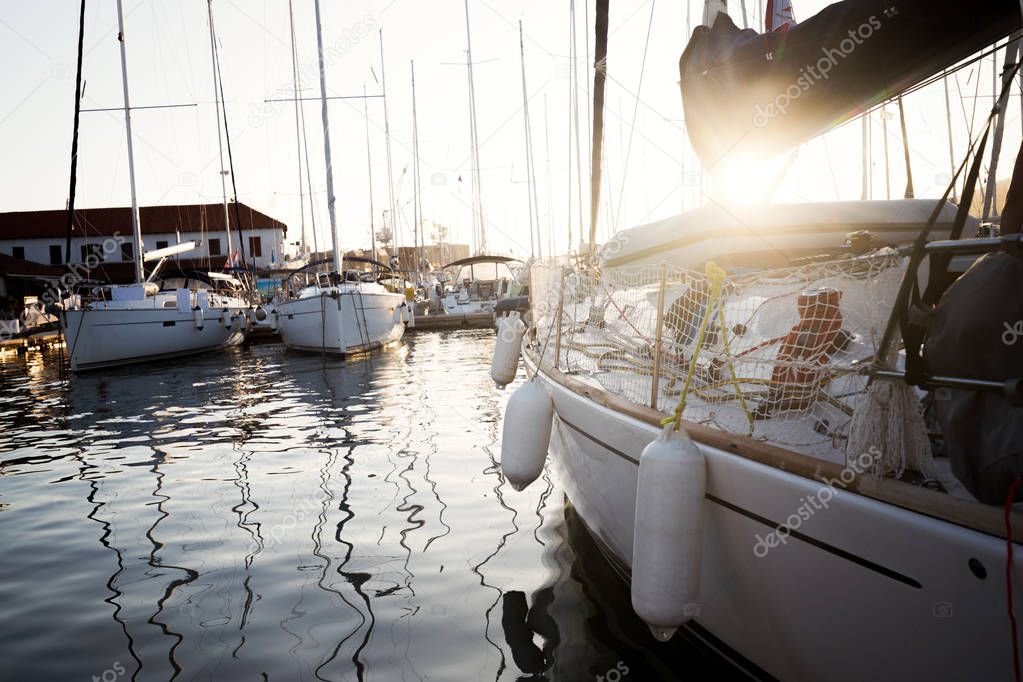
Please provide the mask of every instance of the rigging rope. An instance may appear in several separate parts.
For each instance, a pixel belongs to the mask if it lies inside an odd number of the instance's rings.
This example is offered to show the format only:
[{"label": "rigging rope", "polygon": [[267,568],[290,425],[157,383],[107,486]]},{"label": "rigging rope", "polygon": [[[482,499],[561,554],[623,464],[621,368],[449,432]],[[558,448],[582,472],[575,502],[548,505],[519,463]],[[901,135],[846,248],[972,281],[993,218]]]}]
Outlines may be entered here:
[{"label": "rigging rope", "polygon": [[662,427],[673,423],[673,430],[678,431],[681,426],[682,418],[686,405],[686,400],[696,368],[696,363],[704,344],[709,324],[716,306],[722,326],[722,331],[729,369],[732,375],[732,382],[752,433],[754,420],[743,396],[734,371],[728,342],[723,309],[720,302],[724,282],[727,272],[710,260],[706,265],[705,271],[708,279],[709,291],[705,311],[696,340],[695,347],[690,360],[688,369],[674,414],[661,421]]}]

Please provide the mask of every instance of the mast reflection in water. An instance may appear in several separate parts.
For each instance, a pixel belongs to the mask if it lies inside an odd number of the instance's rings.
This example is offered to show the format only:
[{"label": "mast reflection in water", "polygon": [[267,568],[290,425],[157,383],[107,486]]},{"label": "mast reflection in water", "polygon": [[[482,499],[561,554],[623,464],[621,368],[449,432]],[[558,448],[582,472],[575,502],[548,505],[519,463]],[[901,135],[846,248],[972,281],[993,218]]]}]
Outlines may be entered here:
[{"label": "mast reflection in water", "polygon": [[406,679],[487,680],[671,679],[721,665],[685,641],[656,646],[628,609],[628,591],[579,526],[551,473],[520,494],[502,482],[499,466],[500,415],[510,390],[497,391],[488,376],[494,333],[474,331],[417,337],[386,353],[346,362],[285,353],[276,345],[254,346],[177,362],[60,379],[57,355],[31,354],[0,363],[0,591],[0,680],[130,679],[319,680]]}]

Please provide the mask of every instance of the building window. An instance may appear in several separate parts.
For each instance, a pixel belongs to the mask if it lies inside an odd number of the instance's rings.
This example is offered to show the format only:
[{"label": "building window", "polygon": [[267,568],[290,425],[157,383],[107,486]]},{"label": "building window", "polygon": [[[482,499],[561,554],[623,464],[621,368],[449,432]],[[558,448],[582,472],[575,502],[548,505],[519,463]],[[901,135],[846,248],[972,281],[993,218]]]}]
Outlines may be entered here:
[{"label": "building window", "polygon": [[11,254],[13,258],[21,260],[25,260],[25,252],[23,246],[13,246]]},{"label": "building window", "polygon": [[168,241],[164,240],[159,240],[157,241],[156,242],[156,249],[163,249],[168,247]]},{"label": "building window", "polygon": [[121,260],[126,262],[134,260],[133,247],[133,243],[127,242],[121,244]]},{"label": "building window", "polygon": [[255,236],[253,237],[249,237],[249,256],[255,258],[262,257],[261,246],[261,237]]},{"label": "building window", "polygon": [[219,238],[210,238],[208,246],[210,256],[221,256],[221,243]]},{"label": "building window", "polygon": [[90,255],[94,256],[93,260],[103,261],[103,250],[101,245],[97,244],[83,244],[80,248],[81,260],[84,264],[88,260]]},{"label": "building window", "polygon": [[63,264],[62,250],[60,245],[50,245],[49,247],[50,265],[59,265]]}]

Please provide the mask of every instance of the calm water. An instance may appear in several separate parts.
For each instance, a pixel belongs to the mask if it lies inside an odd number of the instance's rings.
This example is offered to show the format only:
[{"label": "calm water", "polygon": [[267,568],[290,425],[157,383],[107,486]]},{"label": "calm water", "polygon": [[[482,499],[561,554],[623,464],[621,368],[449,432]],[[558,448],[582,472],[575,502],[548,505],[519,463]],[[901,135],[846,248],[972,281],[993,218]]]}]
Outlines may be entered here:
[{"label": "calm water", "polygon": [[373,358],[345,362],[284,353],[279,345],[254,346],[179,362],[60,379],[54,357],[36,353],[0,363],[0,679],[7,680],[541,680],[634,680],[722,678],[722,665],[684,640],[658,646],[631,614],[625,587],[597,553],[551,475],[518,494],[502,482],[497,464],[502,408],[510,391],[496,391],[488,375],[494,333],[483,331],[420,336]]}]

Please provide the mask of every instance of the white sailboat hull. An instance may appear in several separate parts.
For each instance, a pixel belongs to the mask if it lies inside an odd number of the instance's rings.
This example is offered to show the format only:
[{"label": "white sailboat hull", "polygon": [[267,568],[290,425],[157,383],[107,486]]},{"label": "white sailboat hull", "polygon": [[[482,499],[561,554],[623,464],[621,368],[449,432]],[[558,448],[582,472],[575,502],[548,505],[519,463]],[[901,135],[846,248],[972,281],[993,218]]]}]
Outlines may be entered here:
[{"label": "white sailboat hull", "polygon": [[379,291],[364,291],[358,287],[343,287],[318,290],[309,295],[276,304],[281,338],[287,348],[312,352],[323,352],[339,355],[371,351],[387,345],[400,339],[406,329],[400,306],[406,301],[403,295],[388,292],[381,287]]},{"label": "white sailboat hull", "polygon": [[[70,358],[71,369],[76,372],[197,354],[240,344],[245,339],[244,324],[225,329],[223,322],[224,309],[209,309],[205,311],[201,330],[196,326],[192,311],[182,312],[175,308],[125,309],[86,309],[68,310],[63,313],[62,325]],[[244,311],[241,307],[227,310],[232,317],[242,315]]]},{"label": "white sailboat hull", "polygon": [[[812,496],[822,501],[824,484],[700,443],[708,465],[700,611],[694,623],[739,654],[736,659],[774,677],[787,680],[1011,679],[1012,655],[1005,582],[1006,540],[837,488],[827,507],[812,513],[784,543],[758,549],[758,543],[793,515]],[[644,447],[656,437],[659,428],[601,404],[539,372],[553,398],[556,414],[550,448],[553,466],[573,505],[610,560],[625,573],[631,566],[639,457]],[[1015,594],[1014,613],[1023,613],[1023,599]],[[1023,580],[1023,568],[1016,562],[1014,580]]]}]

